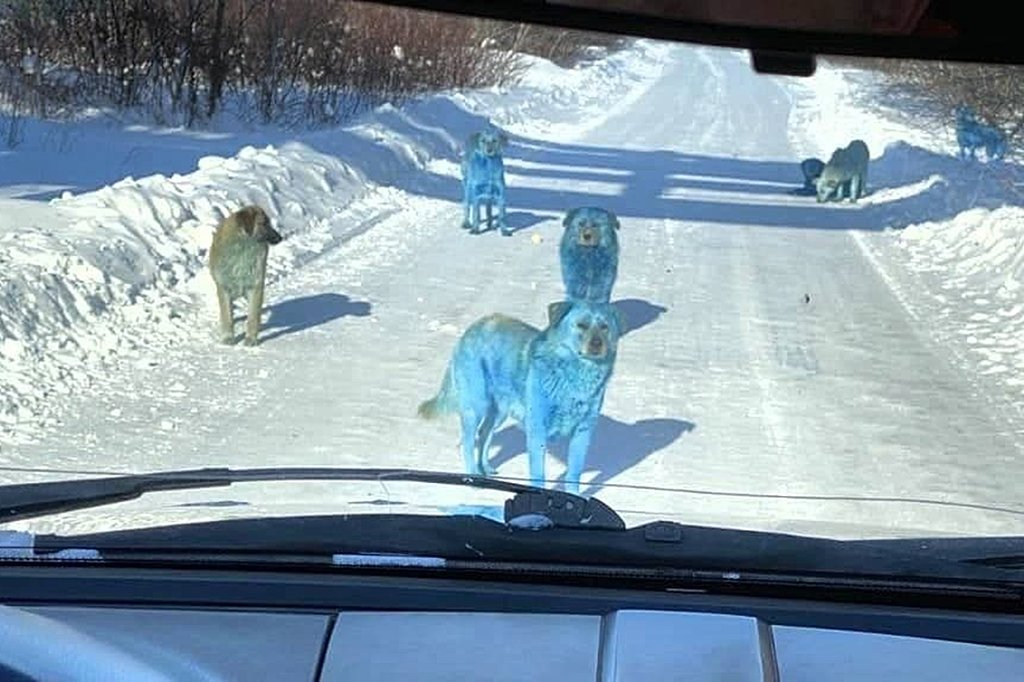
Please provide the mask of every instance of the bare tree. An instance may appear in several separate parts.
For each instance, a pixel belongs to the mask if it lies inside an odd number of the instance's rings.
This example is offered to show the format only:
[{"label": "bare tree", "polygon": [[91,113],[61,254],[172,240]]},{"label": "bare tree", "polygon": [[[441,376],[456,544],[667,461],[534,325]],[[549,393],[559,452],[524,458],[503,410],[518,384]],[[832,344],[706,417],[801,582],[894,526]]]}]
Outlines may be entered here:
[{"label": "bare tree", "polygon": [[[0,103],[18,116],[50,116],[85,106],[143,112],[161,122],[175,121],[190,127],[219,114],[229,103],[242,113],[255,110],[262,121],[301,124],[337,123],[363,107],[444,89],[482,87],[513,82],[521,70],[519,53],[533,53],[564,64],[584,58],[591,45],[612,46],[616,40],[602,35],[515,25],[393,7],[336,0],[10,0],[0,4]],[[39,65],[29,73],[22,68],[25,59]]]}]

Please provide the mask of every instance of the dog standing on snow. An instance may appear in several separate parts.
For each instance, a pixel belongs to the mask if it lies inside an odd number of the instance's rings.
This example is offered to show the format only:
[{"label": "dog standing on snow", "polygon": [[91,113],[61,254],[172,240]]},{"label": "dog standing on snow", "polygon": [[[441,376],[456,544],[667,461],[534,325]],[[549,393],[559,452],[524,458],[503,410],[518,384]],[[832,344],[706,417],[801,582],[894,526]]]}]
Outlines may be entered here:
[{"label": "dog standing on snow", "polygon": [[464,218],[462,227],[474,234],[479,234],[481,218],[480,213],[481,203],[486,205],[486,226],[491,227],[494,219],[493,210],[497,209],[497,226],[503,235],[507,236],[511,234],[506,223],[506,187],[504,173],[503,153],[508,142],[506,134],[496,130],[486,130],[470,136],[463,154],[461,167],[462,173]]},{"label": "dog standing on snow", "polygon": [[836,149],[816,180],[817,198],[818,203],[832,200],[841,201],[846,195],[852,203],[866,194],[867,169],[870,156],[866,143],[859,139],[854,139],[847,147]]},{"label": "dog standing on snow", "polygon": [[578,494],[580,479],[614,365],[623,322],[616,308],[607,302],[567,301],[549,305],[549,326],[542,331],[517,319],[495,313],[472,324],[456,344],[438,395],[420,405],[417,414],[426,419],[457,411],[461,420],[461,448],[468,475],[495,475],[487,460],[493,435],[510,416],[525,429],[531,485],[539,487],[544,485],[546,442],[559,437],[569,437],[566,490]]},{"label": "dog standing on snow", "polygon": [[251,346],[256,345],[261,322],[267,261],[269,246],[280,243],[283,237],[273,228],[269,217],[263,209],[257,206],[247,206],[226,217],[219,225],[214,235],[209,253],[209,265],[211,274],[216,286],[219,310],[221,340],[225,343],[235,343],[233,303],[237,298],[245,298],[248,302],[248,311],[244,344]]},{"label": "dog standing on snow", "polygon": [[999,129],[978,121],[971,109],[962,105],[957,107],[955,111],[956,121],[956,136],[961,159],[966,159],[969,155],[971,159],[975,159],[976,148],[985,148],[987,159],[992,160],[1000,159],[1006,154],[1006,143],[1004,135]]},{"label": "dog standing on snow", "polygon": [[567,296],[571,300],[583,300],[608,303],[611,293],[617,277],[619,250],[617,234],[620,222],[611,211],[594,207],[583,207],[570,210],[563,220],[564,231],[561,240],[559,250],[561,273]]}]

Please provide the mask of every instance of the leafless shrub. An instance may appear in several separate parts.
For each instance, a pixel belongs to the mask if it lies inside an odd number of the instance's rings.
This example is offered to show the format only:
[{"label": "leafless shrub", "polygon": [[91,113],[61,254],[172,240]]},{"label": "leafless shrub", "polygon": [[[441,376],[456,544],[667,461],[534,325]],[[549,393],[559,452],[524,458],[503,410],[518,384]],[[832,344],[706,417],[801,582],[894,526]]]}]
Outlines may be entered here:
[{"label": "leafless shrub", "polygon": [[481,22],[485,24],[490,44],[499,49],[541,57],[563,67],[570,67],[589,58],[595,49],[611,50],[621,47],[625,41],[621,36],[538,25],[520,24],[512,24],[500,22]]},{"label": "leafless shrub", "polygon": [[960,105],[966,105],[973,109],[978,118],[1001,129],[1006,135],[1011,149],[1019,147],[1024,131],[1024,68],[1012,65],[980,64],[934,61],[856,58],[852,57],[832,58],[827,61],[837,65],[874,72],[882,77],[884,92],[878,94],[915,118],[920,124],[952,129],[954,123],[954,109]]},{"label": "leafless shrub", "polygon": [[[90,107],[140,113],[159,122],[191,126],[210,119],[227,107],[265,123],[280,122],[301,125],[338,123],[366,106],[440,90],[509,84],[520,74],[519,52],[538,55],[564,65],[584,59],[595,46],[607,48],[618,44],[617,38],[596,34],[502,23],[344,0],[9,0],[0,3],[0,99],[14,121],[23,116],[49,117]],[[35,66],[31,73],[25,70],[26,59]]]}]

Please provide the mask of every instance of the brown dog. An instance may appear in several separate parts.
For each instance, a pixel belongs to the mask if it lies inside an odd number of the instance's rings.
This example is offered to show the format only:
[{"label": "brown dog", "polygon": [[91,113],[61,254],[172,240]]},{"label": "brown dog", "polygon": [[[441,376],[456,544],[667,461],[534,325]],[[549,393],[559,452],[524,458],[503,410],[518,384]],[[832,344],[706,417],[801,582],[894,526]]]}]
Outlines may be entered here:
[{"label": "brown dog", "polygon": [[219,225],[214,235],[209,253],[209,267],[216,286],[219,305],[221,340],[229,344],[235,342],[233,303],[237,298],[247,298],[248,308],[245,337],[245,344],[251,346],[256,345],[261,322],[267,261],[269,246],[280,242],[283,238],[272,226],[269,217],[263,209],[257,206],[247,206],[226,217]]}]

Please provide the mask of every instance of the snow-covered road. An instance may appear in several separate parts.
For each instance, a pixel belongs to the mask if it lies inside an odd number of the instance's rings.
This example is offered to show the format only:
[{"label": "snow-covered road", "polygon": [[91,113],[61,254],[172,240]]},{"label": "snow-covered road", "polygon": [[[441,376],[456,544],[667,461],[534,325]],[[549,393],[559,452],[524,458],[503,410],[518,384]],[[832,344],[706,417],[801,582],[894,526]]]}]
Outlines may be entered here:
[{"label": "snow-covered road", "polygon": [[[268,289],[268,320],[259,349],[221,348],[207,335],[186,338],[169,352],[107,377],[73,400],[60,431],[6,452],[7,465],[127,471],[206,466],[333,465],[459,469],[456,419],[427,423],[416,418],[416,405],[435,391],[458,333],[479,316],[498,311],[541,325],[547,304],[561,297],[557,250],[563,211],[586,203],[611,208],[621,217],[622,262],[614,297],[630,321],[582,485],[635,523],[656,519],[848,535],[1022,533],[1024,516],[1005,510],[1024,498],[1024,465],[1019,440],[993,399],[982,397],[906,301],[859,234],[879,230],[865,207],[827,206],[788,193],[799,180],[793,137],[794,92],[778,79],[755,75],[741,54],[679,47],[652,86],[604,120],[571,133],[515,137],[506,157],[514,237],[460,231],[456,167],[449,161],[434,162],[422,193],[380,188],[352,204],[332,221],[353,236],[279,280]],[[163,509],[168,502],[260,500],[271,510],[347,500],[390,504],[393,510],[456,506],[470,495],[460,490],[305,485],[260,487],[251,498],[239,490],[180,493],[137,505],[154,521],[176,520]],[[492,459],[502,477],[525,478],[524,438],[511,426],[498,435]],[[117,511],[77,516],[89,526],[119,525]],[[548,477],[560,477],[564,461],[556,447]]]}]

